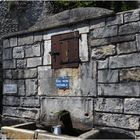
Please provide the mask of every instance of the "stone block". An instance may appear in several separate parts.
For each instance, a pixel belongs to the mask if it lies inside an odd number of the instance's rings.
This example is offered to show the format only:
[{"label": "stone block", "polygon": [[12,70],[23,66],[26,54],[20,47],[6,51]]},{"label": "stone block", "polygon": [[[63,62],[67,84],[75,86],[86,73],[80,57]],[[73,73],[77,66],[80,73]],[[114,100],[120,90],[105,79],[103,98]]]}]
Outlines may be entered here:
[{"label": "stone block", "polygon": [[118,35],[119,33],[119,35],[123,35],[127,34],[136,33],[140,31],[140,22],[134,22],[126,24],[120,26],[119,29]]},{"label": "stone block", "polygon": [[98,69],[105,69],[109,67],[109,59],[107,58],[104,60],[99,60],[98,63]]},{"label": "stone block", "polygon": [[36,43],[38,44],[29,45],[25,47],[25,56],[27,57],[31,57],[40,56],[41,54],[41,44],[40,43]]},{"label": "stone block", "polygon": [[105,19],[103,18],[104,19],[99,19],[95,20],[95,19],[91,21],[90,22],[90,29],[100,28],[105,26]]},{"label": "stone block", "polygon": [[17,37],[13,37],[15,38],[10,38],[10,46],[12,47],[17,46]]},{"label": "stone block", "polygon": [[72,30],[77,31],[79,31],[79,34],[85,34],[89,33],[89,26],[86,24],[79,24],[81,25],[72,26]]},{"label": "stone block", "polygon": [[10,46],[9,39],[4,39],[3,42],[3,48],[11,47]]},{"label": "stone block", "polygon": [[124,55],[118,56],[110,57],[109,62],[109,68],[122,68],[133,67],[140,66],[140,60],[139,62],[140,58],[140,53],[135,53],[133,54]]},{"label": "stone block", "polygon": [[113,45],[107,45],[109,46],[104,46],[95,48],[92,50],[91,57],[94,59],[103,59],[107,57],[107,56],[114,55],[116,51],[115,50],[115,46]]},{"label": "stone block", "polygon": [[15,60],[6,60],[4,61],[3,62],[3,69],[11,69],[16,68],[16,65]]},{"label": "stone block", "polygon": [[3,94],[12,95],[16,95],[17,93],[17,84],[9,83],[7,84],[3,84]]},{"label": "stone block", "polygon": [[136,42],[134,41],[130,42],[126,42],[118,44],[117,45],[117,54],[124,54],[136,52],[137,50]]},{"label": "stone block", "polygon": [[44,42],[44,52],[43,61],[43,65],[51,65],[51,54],[50,56],[51,48],[51,40],[48,40]]},{"label": "stone block", "polygon": [[34,36],[34,42],[38,42],[43,40],[43,35],[38,33],[35,33]]},{"label": "stone block", "polygon": [[24,58],[24,48],[22,47],[15,47],[13,50],[13,58]]},{"label": "stone block", "polygon": [[36,95],[38,90],[37,89],[37,79],[27,79],[26,82],[26,95],[29,96],[35,96]]},{"label": "stone block", "polygon": [[101,83],[114,83],[118,82],[118,70],[112,70],[108,69],[106,70],[99,70],[98,73],[98,82]]},{"label": "stone block", "polygon": [[18,95],[21,96],[25,96],[25,81],[23,80],[19,80],[17,81],[18,89]]},{"label": "stone block", "polygon": [[103,96],[119,96],[134,97],[138,97],[140,93],[140,83],[122,83],[120,84],[98,84],[98,95]]},{"label": "stone block", "polygon": [[99,46],[107,45],[111,43],[117,43],[130,41],[134,41],[135,39],[135,35],[132,35],[118,36],[107,38],[99,39],[95,39],[92,37],[92,33],[90,36],[90,42],[89,42],[92,47]]},{"label": "stone block", "polygon": [[16,64],[17,68],[25,68],[26,66],[26,60],[18,60],[16,61],[17,63]]},{"label": "stone block", "polygon": [[137,21],[140,19],[139,15],[140,11],[139,9],[137,10],[135,10],[131,12],[125,12],[124,15],[124,22],[128,22]]},{"label": "stone block", "polygon": [[24,70],[24,78],[37,78],[37,73],[38,75],[37,70],[37,68],[32,68],[34,69],[28,69]]},{"label": "stone block", "polygon": [[39,98],[27,97],[21,97],[20,100],[20,105],[24,107],[33,107],[33,108],[41,106],[40,105]]},{"label": "stone block", "polygon": [[94,122],[97,124],[95,125],[106,126],[121,128],[125,129],[138,130],[139,128],[139,117],[137,116],[127,115],[121,114],[117,114],[101,113],[97,113],[95,114],[95,118]]},{"label": "stone block", "polygon": [[127,98],[126,100],[125,98],[124,105],[124,113],[129,114],[133,114],[140,115],[140,99],[136,98]]},{"label": "stone block", "polygon": [[118,28],[116,27],[118,26],[107,26],[109,27],[97,28],[92,31],[92,36],[93,38],[97,38],[98,39],[99,38],[112,37],[117,35]]},{"label": "stone block", "polygon": [[80,94],[78,95],[83,96],[96,96],[96,82],[97,76],[96,78],[97,74],[97,66],[96,62],[92,61],[90,62],[92,63],[86,63],[81,65],[80,68],[80,75],[78,77],[76,82],[74,83],[79,82],[76,84],[74,84],[74,90],[72,92],[76,91],[75,92],[75,94],[76,96],[79,92]]},{"label": "stone block", "polygon": [[3,60],[7,60],[12,59],[12,48],[5,48],[7,49],[3,49]]},{"label": "stone block", "polygon": [[4,96],[3,99],[3,105],[8,106],[19,106],[20,104],[20,102],[19,97],[11,96]]},{"label": "stone block", "polygon": [[79,41],[79,45],[80,43],[79,48],[79,57],[81,61],[81,62],[85,62],[89,61],[89,51],[88,47],[87,34],[81,34],[81,39]]},{"label": "stone block", "polygon": [[25,118],[34,120],[38,119],[39,115],[39,109],[31,108],[19,108],[19,115],[21,118]]},{"label": "stone block", "polygon": [[27,66],[28,68],[35,67],[42,65],[42,58],[40,57],[36,57],[34,58],[28,58],[27,61]]},{"label": "stone block", "polygon": [[51,116],[56,114],[56,112],[58,112],[62,110],[66,110],[70,112],[71,117],[73,124],[74,128],[78,126],[75,125],[78,123],[85,124],[86,126],[90,126],[92,129],[93,119],[93,98],[88,98],[74,97],[70,97],[64,96],[66,97],[50,97],[42,99],[41,106],[42,114],[46,114],[47,115],[46,120],[42,120],[45,122],[49,122],[49,119],[51,119]]},{"label": "stone block", "polygon": [[50,30],[51,31],[44,32],[43,36],[43,40],[51,40],[51,36],[55,35],[60,34],[71,32],[72,31],[68,28],[67,27],[63,28],[59,28]]},{"label": "stone block", "polygon": [[17,117],[21,116],[19,114],[18,107],[15,107],[3,106],[3,115],[6,116]]},{"label": "stone block", "polygon": [[12,71],[10,70],[4,70],[3,74],[4,73],[3,77],[4,75],[4,79],[5,78],[11,79],[12,77]]},{"label": "stone block", "polygon": [[109,26],[117,24],[122,24],[123,22],[123,14],[117,14],[117,15],[112,17],[108,17],[106,20],[106,25]]},{"label": "stone block", "polygon": [[52,70],[50,66],[44,66],[42,67],[38,67],[38,95],[47,95],[51,94],[52,96],[52,93],[57,92],[55,91],[56,89],[54,85],[55,81],[55,78],[52,77]]},{"label": "stone block", "polygon": [[12,73],[13,79],[23,79],[24,77],[24,70],[20,69],[16,70],[13,70]]},{"label": "stone block", "polygon": [[26,36],[20,37],[18,39],[18,46],[23,45],[29,44],[33,44],[33,36],[31,34],[30,36]]},{"label": "stone block", "polygon": [[97,98],[94,105],[95,107],[95,111],[110,112],[122,113],[123,111],[123,99],[117,98]]},{"label": "stone block", "polygon": [[122,69],[120,72],[120,81],[137,81],[135,82],[140,81],[140,68],[131,68],[129,69]]}]

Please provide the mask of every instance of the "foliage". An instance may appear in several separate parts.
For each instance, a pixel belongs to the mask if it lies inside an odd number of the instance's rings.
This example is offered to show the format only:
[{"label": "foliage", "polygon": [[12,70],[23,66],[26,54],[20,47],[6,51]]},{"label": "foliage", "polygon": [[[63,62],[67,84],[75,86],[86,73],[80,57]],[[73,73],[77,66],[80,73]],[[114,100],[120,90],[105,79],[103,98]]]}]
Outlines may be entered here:
[{"label": "foliage", "polygon": [[139,8],[138,7],[137,1],[70,1],[60,0],[58,1],[53,1],[52,4],[53,5],[55,10],[54,13],[56,13],[60,12],[64,10],[71,9],[79,7],[100,7],[113,10],[116,12],[118,12],[128,10]]}]

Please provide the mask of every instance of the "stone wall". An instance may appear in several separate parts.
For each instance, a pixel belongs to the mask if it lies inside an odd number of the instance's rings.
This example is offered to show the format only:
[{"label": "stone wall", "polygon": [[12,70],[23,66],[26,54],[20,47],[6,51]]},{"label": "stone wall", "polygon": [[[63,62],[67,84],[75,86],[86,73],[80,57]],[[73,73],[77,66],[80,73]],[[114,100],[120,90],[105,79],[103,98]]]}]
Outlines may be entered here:
[{"label": "stone wall", "polygon": [[[114,16],[113,12],[108,10],[95,8],[83,8],[71,10],[50,17],[46,23],[53,23],[42,26],[44,30],[36,25],[36,29],[32,28],[31,30],[10,35],[4,38],[3,43],[3,59],[4,81],[4,89],[3,93],[4,97],[3,102],[3,114],[5,117],[15,118],[24,120],[29,119],[35,120],[45,114],[46,116],[46,120],[50,120],[51,114],[64,109],[70,111],[73,122],[78,123],[81,128],[81,124],[91,127],[109,127],[120,128],[132,131],[136,131],[137,134],[139,130],[139,121],[140,115],[139,110],[140,98],[140,43],[140,13],[139,9],[115,14]],[[51,57],[49,53],[51,50],[51,36],[54,35],[74,31],[79,31],[81,38],[79,38],[79,57],[81,62],[78,68],[55,69],[51,69]],[[71,77],[70,82],[70,88],[67,90],[60,90],[55,87],[55,81],[57,77],[67,76]],[[6,91],[10,83],[16,89],[12,89],[13,92]],[[97,13],[96,17],[93,13]],[[40,32],[35,32],[40,29]]]}]

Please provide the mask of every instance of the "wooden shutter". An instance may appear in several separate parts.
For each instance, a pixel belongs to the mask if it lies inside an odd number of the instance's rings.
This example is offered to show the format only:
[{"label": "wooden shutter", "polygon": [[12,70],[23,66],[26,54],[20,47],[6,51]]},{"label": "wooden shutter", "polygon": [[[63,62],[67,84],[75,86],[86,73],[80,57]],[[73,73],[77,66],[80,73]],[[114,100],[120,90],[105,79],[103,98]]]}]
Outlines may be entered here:
[{"label": "wooden shutter", "polygon": [[51,52],[52,58],[52,68],[56,69],[57,68],[77,68],[79,65],[79,33],[77,30],[76,32],[68,33],[63,34],[59,35],[52,36],[51,41],[52,39],[52,48]]}]

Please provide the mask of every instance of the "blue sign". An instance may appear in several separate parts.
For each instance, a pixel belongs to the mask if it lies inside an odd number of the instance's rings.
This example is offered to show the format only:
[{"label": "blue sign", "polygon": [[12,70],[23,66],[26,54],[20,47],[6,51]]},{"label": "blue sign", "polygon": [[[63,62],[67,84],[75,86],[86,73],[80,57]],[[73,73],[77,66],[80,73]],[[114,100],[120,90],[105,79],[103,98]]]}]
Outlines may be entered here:
[{"label": "blue sign", "polygon": [[56,87],[60,89],[69,89],[69,77],[60,77],[56,79]]}]

